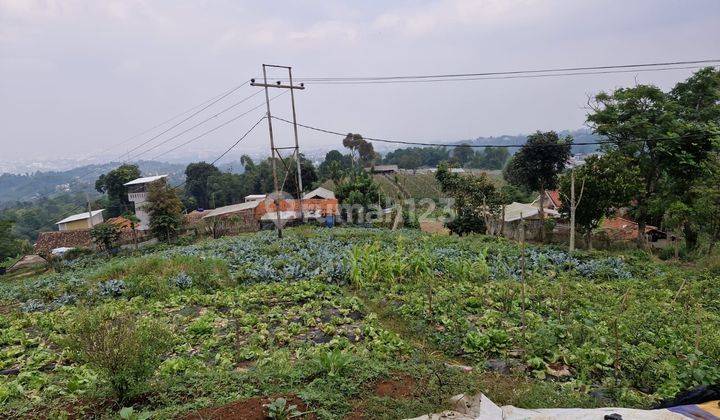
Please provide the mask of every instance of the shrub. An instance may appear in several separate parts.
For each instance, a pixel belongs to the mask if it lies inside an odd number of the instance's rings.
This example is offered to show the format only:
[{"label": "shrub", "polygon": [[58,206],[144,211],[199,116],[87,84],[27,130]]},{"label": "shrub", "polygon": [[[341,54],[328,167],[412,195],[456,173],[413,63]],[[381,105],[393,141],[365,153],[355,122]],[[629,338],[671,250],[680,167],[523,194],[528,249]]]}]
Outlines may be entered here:
[{"label": "shrub", "polygon": [[68,261],[74,260],[87,255],[92,255],[93,251],[87,248],[80,248],[76,247],[71,249],[64,253],[63,258]]},{"label": "shrub", "polygon": [[92,228],[90,232],[92,239],[99,248],[104,250],[109,253],[113,249],[115,248],[120,238],[121,233],[118,227],[110,223],[101,223]]},{"label": "shrub", "polygon": [[75,357],[100,373],[102,378],[110,385],[116,397],[123,401],[138,395],[146,389],[147,380],[154,372],[161,362],[161,357],[171,346],[172,335],[168,328],[155,320],[147,318],[138,318],[134,314],[123,312],[115,312],[106,306],[93,310],[81,310],[68,324],[65,345]]}]

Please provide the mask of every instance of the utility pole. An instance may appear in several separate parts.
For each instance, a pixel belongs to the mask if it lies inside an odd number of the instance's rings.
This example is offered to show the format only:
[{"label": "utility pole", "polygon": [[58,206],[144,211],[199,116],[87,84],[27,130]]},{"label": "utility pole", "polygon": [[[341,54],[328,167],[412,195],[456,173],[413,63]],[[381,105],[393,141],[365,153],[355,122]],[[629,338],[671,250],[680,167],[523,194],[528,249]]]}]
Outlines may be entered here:
[{"label": "utility pole", "polygon": [[91,205],[88,193],[87,192],[85,193],[87,205],[89,218],[89,227],[92,228],[94,227],[93,222],[93,217],[91,207]]},{"label": "utility pole", "polygon": [[[292,149],[296,162],[298,193],[299,207],[302,219],[304,220],[304,215],[302,203],[302,186],[301,171],[299,147],[295,106],[294,99],[294,90],[298,89],[305,90],[304,83],[297,86],[293,84],[291,67],[277,65],[263,64],[263,83],[256,83],[255,79],[251,79],[251,86],[258,86],[264,88],[265,94],[270,143],[271,153],[271,161],[275,191],[276,223],[279,238],[282,238],[282,223],[280,217],[280,187],[278,183],[276,159],[276,156],[285,168],[285,180],[289,170],[280,151],[284,149]],[[275,147],[272,125],[272,117],[270,107],[269,88],[274,88],[289,89],[291,94],[291,100],[294,135],[294,146],[290,147]],[[267,68],[274,68],[287,69],[289,84],[285,85],[278,81],[274,84],[269,84],[267,78]]]},{"label": "utility pole", "polygon": [[574,252],[575,248],[576,214],[576,210],[580,203],[584,192],[585,178],[583,180],[579,196],[576,202],[575,197],[575,170],[574,166],[571,170],[570,209],[570,227],[569,250],[570,253]]}]

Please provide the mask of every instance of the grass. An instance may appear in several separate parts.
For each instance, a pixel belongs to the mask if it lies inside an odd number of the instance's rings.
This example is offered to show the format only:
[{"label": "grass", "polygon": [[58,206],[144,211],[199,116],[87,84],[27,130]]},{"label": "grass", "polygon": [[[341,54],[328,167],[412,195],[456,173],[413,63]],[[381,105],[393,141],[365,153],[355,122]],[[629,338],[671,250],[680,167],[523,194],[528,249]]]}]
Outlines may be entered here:
[{"label": "grass", "polygon": [[[127,314],[135,319],[152,319],[168,328],[173,344],[150,379],[150,391],[126,403],[157,418],[174,418],[195,410],[251,398],[298,395],[319,418],[340,418],[352,414],[373,418],[413,417],[446,409],[452,394],[483,392],[499,405],[511,404],[527,408],[612,405],[644,407],[681,389],[719,380],[717,361],[720,356],[720,299],[715,272],[654,262],[641,254],[579,253],[572,257],[549,247],[528,247],[524,305],[519,277],[519,249],[511,242],[480,236],[463,238],[432,236],[412,231],[391,232],[373,229],[288,229],[285,241],[278,243],[271,232],[201,242],[184,246],[160,247],[138,254],[113,258],[83,257],[62,267],[61,271],[0,284],[0,370],[17,369],[20,374],[0,375],[0,411],[11,417],[80,415],[117,416],[122,407],[113,397],[107,378],[71,354],[63,345],[73,318],[89,308]],[[109,281],[113,281],[114,293],[103,294]],[[566,367],[568,374],[552,376]],[[472,366],[469,373],[456,365]]]}]

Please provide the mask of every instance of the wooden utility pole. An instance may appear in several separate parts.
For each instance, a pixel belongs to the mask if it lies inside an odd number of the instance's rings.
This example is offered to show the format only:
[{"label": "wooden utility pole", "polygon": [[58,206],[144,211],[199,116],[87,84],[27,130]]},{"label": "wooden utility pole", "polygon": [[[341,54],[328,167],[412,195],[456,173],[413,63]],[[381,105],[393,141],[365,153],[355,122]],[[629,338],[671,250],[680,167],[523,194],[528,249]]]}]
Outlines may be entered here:
[{"label": "wooden utility pole", "polygon": [[575,170],[574,166],[571,170],[571,177],[570,200],[570,227],[569,250],[570,253],[574,252],[575,248],[575,239],[576,227],[575,220],[576,210],[580,203],[584,192],[585,178],[583,180],[579,196],[576,203],[575,196]]},{"label": "wooden utility pole", "polygon": [[91,207],[91,205],[88,193],[87,192],[85,193],[87,205],[89,218],[89,227],[92,228],[94,227],[93,221],[93,217]]},{"label": "wooden utility pole", "polygon": [[[301,83],[299,86],[293,85],[291,67],[277,65],[263,64],[263,83],[256,83],[255,79],[251,79],[251,86],[264,87],[266,103],[271,153],[271,161],[275,194],[274,200],[277,219],[276,224],[279,238],[282,238],[282,223],[280,215],[280,187],[278,181],[276,160],[276,156],[285,168],[285,180],[289,170],[281,154],[281,150],[288,149],[293,149],[293,155],[296,161],[298,193],[299,207],[302,219],[304,220],[304,215],[302,203],[302,186],[300,157],[294,96],[294,90],[298,89],[302,90],[306,87]],[[293,121],[294,137],[294,146],[290,147],[276,147],[275,144],[272,126],[272,117],[270,107],[269,88],[274,88],[289,89],[291,94],[291,101]],[[274,84],[269,84],[267,78],[267,68],[274,68],[287,69],[289,84],[285,85],[278,81]]]}]

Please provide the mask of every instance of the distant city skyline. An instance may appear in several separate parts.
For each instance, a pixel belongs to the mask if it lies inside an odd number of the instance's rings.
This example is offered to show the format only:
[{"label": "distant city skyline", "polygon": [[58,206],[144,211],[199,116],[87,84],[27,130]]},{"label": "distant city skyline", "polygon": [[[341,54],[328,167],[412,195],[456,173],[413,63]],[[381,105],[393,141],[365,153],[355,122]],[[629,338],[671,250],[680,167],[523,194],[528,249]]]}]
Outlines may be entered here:
[{"label": "distant city skyline", "polygon": [[[96,1],[70,0],[0,0],[0,161],[79,159],[98,152],[260,74],[262,62],[292,65],[298,82],[309,76],[394,75],[498,71],[720,58],[717,42],[720,37],[720,2],[711,0],[561,1],[510,1],[490,0],[326,2],[316,1],[251,3],[227,0],[192,2],[164,0]],[[583,128],[587,98],[599,92],[637,83],[653,83],[666,90],[690,75],[693,69],[667,71],[587,75],[568,77],[412,84],[334,85],[311,84],[297,95],[298,121],[334,130],[400,139],[449,141],[553,129]],[[223,150],[258,120],[265,108],[259,108],[184,150]],[[142,157],[150,158],[263,102],[262,94]],[[158,139],[155,144],[251,94],[257,90],[246,85],[221,103]],[[339,146],[340,138],[301,129],[301,148],[309,150]],[[267,149],[267,130],[263,123],[236,150],[237,154]],[[156,134],[160,128],[112,150],[106,155],[118,157]],[[288,95],[273,101],[273,111],[282,116],[289,116]],[[291,141],[288,125],[276,124],[279,141]]]}]

